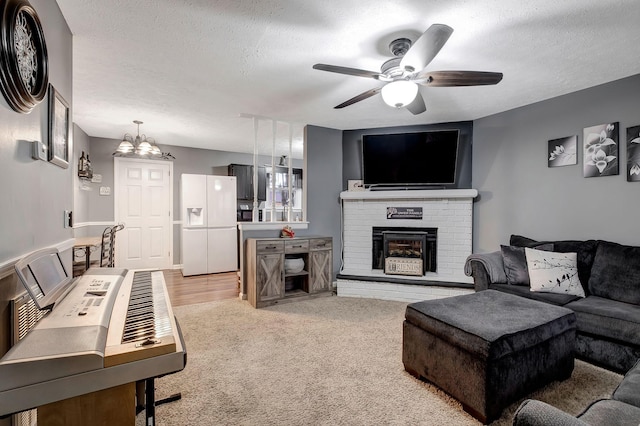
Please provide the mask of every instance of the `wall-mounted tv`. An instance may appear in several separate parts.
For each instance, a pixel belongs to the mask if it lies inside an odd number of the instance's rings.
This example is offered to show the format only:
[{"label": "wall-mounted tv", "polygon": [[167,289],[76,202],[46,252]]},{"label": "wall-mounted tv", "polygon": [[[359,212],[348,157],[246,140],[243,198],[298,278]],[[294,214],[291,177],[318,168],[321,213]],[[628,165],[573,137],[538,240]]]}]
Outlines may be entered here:
[{"label": "wall-mounted tv", "polygon": [[363,150],[363,179],[365,186],[371,187],[380,186],[445,186],[455,184],[459,134],[459,130],[439,130],[411,133],[368,135],[364,135],[362,140]]}]

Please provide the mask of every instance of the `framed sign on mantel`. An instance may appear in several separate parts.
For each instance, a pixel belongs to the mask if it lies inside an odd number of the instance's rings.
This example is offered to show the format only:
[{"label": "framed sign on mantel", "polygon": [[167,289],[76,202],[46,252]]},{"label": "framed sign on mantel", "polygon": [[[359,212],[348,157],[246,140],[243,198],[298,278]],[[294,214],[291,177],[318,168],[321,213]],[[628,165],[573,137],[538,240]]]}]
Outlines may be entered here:
[{"label": "framed sign on mantel", "polygon": [[423,207],[387,207],[387,219],[423,219]]},{"label": "framed sign on mantel", "polygon": [[49,88],[49,110],[48,119],[49,123],[48,136],[49,162],[57,165],[63,168],[68,168],[69,164],[69,105],[56,89],[50,83]]}]

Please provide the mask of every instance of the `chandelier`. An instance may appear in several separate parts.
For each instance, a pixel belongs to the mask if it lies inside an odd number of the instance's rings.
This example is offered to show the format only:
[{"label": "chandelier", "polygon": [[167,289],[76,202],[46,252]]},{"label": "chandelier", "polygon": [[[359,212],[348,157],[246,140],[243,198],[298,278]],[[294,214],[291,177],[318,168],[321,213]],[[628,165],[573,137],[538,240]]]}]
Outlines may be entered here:
[{"label": "chandelier", "polygon": [[132,121],[137,125],[137,134],[134,138],[131,134],[126,133],[113,155],[120,155],[124,156],[135,155],[142,157],[147,157],[174,158],[170,153],[163,153],[158,147],[154,139],[146,136],[145,134],[140,135],[139,130],[140,125],[144,122],[137,120]]}]

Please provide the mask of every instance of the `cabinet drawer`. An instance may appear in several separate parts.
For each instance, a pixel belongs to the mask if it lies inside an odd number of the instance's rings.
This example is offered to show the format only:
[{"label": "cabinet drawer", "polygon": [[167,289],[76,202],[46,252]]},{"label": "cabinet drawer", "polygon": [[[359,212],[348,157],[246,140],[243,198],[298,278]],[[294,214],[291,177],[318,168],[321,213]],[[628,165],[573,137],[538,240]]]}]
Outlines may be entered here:
[{"label": "cabinet drawer", "polygon": [[268,240],[266,241],[256,241],[256,253],[260,254],[271,253],[280,253],[284,252],[284,241],[274,240]]},{"label": "cabinet drawer", "polygon": [[320,250],[331,249],[332,247],[332,239],[330,238],[318,238],[314,239],[310,239],[310,246],[311,250]]},{"label": "cabinet drawer", "polygon": [[289,254],[290,253],[305,253],[309,251],[309,240],[285,240],[285,253]]}]

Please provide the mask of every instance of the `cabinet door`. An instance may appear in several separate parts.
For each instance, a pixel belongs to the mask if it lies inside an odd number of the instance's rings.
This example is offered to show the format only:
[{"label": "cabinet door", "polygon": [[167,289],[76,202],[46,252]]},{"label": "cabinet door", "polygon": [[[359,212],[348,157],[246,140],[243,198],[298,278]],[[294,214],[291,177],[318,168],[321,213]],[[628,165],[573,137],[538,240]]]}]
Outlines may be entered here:
[{"label": "cabinet door", "polygon": [[310,252],[310,283],[309,292],[314,293],[323,291],[327,291],[331,288],[332,276],[332,250],[320,250]]},{"label": "cabinet door", "polygon": [[282,298],[284,294],[284,280],[283,276],[284,264],[284,255],[280,253],[276,254],[261,254],[256,256],[256,290],[258,302]]},{"label": "cabinet door", "polygon": [[237,180],[237,198],[244,200],[249,200],[253,199],[253,189],[252,185],[253,179],[253,167],[249,165],[231,164],[229,167],[229,174],[232,176],[236,176]]}]

